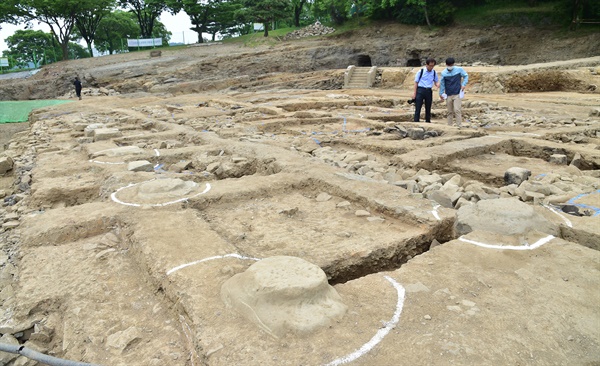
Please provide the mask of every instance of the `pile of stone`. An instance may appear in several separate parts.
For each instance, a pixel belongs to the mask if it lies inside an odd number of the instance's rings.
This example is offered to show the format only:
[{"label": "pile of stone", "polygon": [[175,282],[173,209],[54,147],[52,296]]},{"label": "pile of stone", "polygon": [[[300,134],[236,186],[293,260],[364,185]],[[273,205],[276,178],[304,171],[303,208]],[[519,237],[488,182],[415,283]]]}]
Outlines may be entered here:
[{"label": "pile of stone", "polygon": [[[113,89],[109,89],[104,87],[99,87],[101,88],[83,88],[82,91],[82,95],[83,97],[88,96],[114,96],[119,95],[121,94]],[[75,91],[71,91],[64,96],[66,98],[72,99],[76,98],[76,94]]]},{"label": "pile of stone", "polygon": [[[506,171],[504,177],[505,185],[501,187],[490,186],[478,181],[467,179],[456,173],[445,174],[426,170],[400,169],[378,161],[375,156],[363,152],[337,151],[328,146],[319,148],[315,143],[311,149],[309,145],[293,146],[293,150],[308,153],[326,163],[346,170],[346,177],[353,179],[376,181],[401,187],[409,191],[414,198],[427,198],[444,207],[457,209],[466,205],[471,205],[484,200],[503,198],[516,198],[521,201],[537,204],[565,205],[570,200],[578,195],[592,193],[600,188],[599,174],[594,171],[580,171],[574,163],[562,174],[549,173],[531,178],[531,172],[526,169],[515,167]],[[580,209],[576,214],[585,215],[591,214]],[[560,165],[560,161],[550,161]],[[561,157],[555,156],[555,160]]]},{"label": "pile of stone", "polygon": [[318,21],[313,24],[304,28],[294,31],[289,33],[284,36],[284,40],[298,39],[306,37],[317,36],[329,34],[335,32],[334,28],[324,26]]},{"label": "pile of stone", "polygon": [[[598,120],[593,118],[587,118],[584,120],[578,120],[574,118],[566,118],[552,115],[548,113],[544,115],[535,115],[529,110],[518,108],[513,108],[509,109],[498,107],[498,103],[489,102],[481,100],[476,100],[472,101],[466,101],[462,104],[464,109],[479,109],[480,113],[472,112],[468,113],[468,123],[485,128],[505,126],[515,126],[529,128],[544,129],[566,127],[592,126],[598,124]],[[576,142],[586,142],[581,140]]]},{"label": "pile of stone", "polygon": [[398,139],[409,138],[413,140],[422,140],[433,137],[437,137],[441,135],[441,133],[437,131],[433,130],[427,130],[421,127],[417,127],[405,128],[402,126],[391,123],[382,130],[387,133],[390,133],[393,139]]}]

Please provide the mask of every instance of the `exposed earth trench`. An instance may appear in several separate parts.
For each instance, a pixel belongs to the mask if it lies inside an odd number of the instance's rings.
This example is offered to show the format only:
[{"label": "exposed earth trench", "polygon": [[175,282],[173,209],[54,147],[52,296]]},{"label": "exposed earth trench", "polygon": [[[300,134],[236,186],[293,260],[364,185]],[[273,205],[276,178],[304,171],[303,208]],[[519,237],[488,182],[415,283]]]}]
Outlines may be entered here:
[{"label": "exposed earth trench", "polygon": [[[32,111],[28,123],[3,125],[0,188],[3,199],[0,250],[0,341],[66,359],[105,365],[518,365],[600,365],[600,57],[592,51],[600,37],[591,35],[578,47],[566,40],[553,46],[531,41],[529,52],[501,47],[514,32],[496,28],[497,39],[475,30],[462,30],[461,52],[470,81],[463,104],[463,126],[447,126],[445,105],[435,100],[432,123],[411,123],[415,106],[408,104],[415,68],[405,67],[407,60],[432,54],[440,59],[451,52],[440,33],[429,34],[396,25],[388,34],[372,28],[365,34],[295,41],[253,48],[225,44],[166,51],[157,59],[143,52],[52,64],[26,80],[1,80],[2,99],[73,98],[69,79],[76,73],[84,80],[83,100]],[[333,299],[317,305],[316,295],[297,294],[301,305],[285,307],[292,290],[275,295],[272,317],[283,317],[282,331],[276,333],[256,307],[253,320],[231,306],[225,284],[266,258],[297,257],[318,267],[339,297],[343,314],[310,328],[301,326],[323,315],[312,307],[333,308]],[[344,69],[359,56],[370,55],[374,65],[382,65],[374,88],[343,89]],[[0,351],[0,365],[36,365],[26,357]],[[389,48],[393,36],[399,45]]]}]

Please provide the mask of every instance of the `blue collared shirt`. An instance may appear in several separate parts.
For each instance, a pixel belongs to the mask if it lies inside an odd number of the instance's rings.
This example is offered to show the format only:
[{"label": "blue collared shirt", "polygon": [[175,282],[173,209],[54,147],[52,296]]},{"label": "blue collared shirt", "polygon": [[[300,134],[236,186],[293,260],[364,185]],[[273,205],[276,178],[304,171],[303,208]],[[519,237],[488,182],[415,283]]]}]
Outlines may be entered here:
[{"label": "blue collared shirt", "polygon": [[[418,87],[431,88],[433,87],[434,83],[438,81],[439,79],[437,73],[432,68],[432,71],[428,71],[425,66],[422,68],[423,72],[421,77],[421,70],[418,71],[415,76],[415,82],[418,82]],[[419,79],[420,76],[420,81]]]}]

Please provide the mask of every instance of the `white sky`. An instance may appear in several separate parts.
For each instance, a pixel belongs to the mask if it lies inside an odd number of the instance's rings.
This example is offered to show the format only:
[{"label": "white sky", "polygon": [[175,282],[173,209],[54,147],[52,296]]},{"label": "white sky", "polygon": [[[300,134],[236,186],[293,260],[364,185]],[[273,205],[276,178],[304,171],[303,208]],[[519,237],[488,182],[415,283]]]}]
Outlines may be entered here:
[{"label": "white sky", "polygon": [[[164,11],[158,19],[166,26],[167,30],[172,33],[171,42],[177,42],[189,44],[197,42],[197,33],[190,30],[191,24],[189,17],[183,10],[174,16]],[[2,23],[2,28],[0,31],[0,57],[4,50],[9,50],[4,40],[9,36],[13,35],[16,30],[25,29],[25,24],[16,26],[11,24]],[[38,25],[35,22],[33,29],[38,30],[42,30],[46,32],[50,32],[50,28],[44,24]],[[85,45],[85,41],[82,41],[82,45]]]}]

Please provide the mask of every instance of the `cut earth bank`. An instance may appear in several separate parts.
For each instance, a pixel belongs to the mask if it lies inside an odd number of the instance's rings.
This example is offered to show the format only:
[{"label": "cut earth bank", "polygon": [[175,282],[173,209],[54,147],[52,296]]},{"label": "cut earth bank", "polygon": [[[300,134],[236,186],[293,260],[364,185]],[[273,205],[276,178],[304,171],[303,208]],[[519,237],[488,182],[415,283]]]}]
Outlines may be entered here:
[{"label": "cut earth bank", "polygon": [[[591,58],[560,63],[560,76],[581,81],[565,91],[504,93],[485,88],[487,76],[503,85],[502,74],[514,72],[514,67],[468,68],[476,77],[463,105],[467,128],[445,126],[445,107],[434,104],[434,124],[411,123],[410,90],[403,79],[389,80],[416,71],[409,68],[384,68],[378,88],[321,90],[318,85],[337,85],[339,70],[313,72],[310,81],[288,74],[269,74],[233,91],[228,84],[198,93],[184,80],[151,84],[146,92],[126,93],[115,88],[89,88],[84,100],[33,112],[28,130],[15,134],[4,152],[2,255],[0,259],[1,340],[64,358],[106,365],[254,365],[541,364],[595,364],[600,362],[599,219],[600,126],[597,93],[599,59]],[[271,297],[253,299],[248,312],[234,306],[227,283],[264,257],[276,261],[280,276],[254,275],[273,282]],[[342,309],[311,328],[301,321],[283,321],[278,329],[257,305],[267,303],[274,310],[286,309],[290,320],[319,318],[327,307]],[[524,75],[556,70],[555,64],[518,67]],[[143,72],[129,82],[165,78],[158,66],[150,73]],[[4,364],[27,365],[25,357],[0,352]],[[134,64],[110,65],[116,76],[137,72]],[[322,270],[337,295],[321,295],[331,290],[310,263]],[[289,255],[306,261],[289,265]],[[258,286],[245,277],[245,289]],[[123,78],[106,79],[119,86]],[[296,82],[305,88],[287,88]],[[168,62],[176,65],[176,52]]]}]

